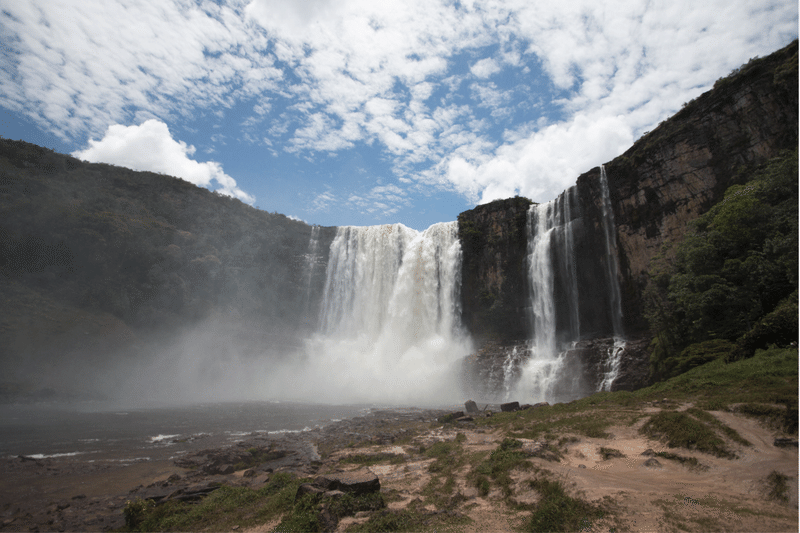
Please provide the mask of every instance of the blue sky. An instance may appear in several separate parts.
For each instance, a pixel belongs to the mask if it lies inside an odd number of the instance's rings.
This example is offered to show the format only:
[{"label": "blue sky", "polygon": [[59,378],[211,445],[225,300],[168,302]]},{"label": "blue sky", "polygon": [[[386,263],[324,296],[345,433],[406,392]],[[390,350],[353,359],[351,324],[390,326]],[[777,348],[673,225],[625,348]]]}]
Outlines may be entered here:
[{"label": "blue sky", "polygon": [[621,154],[639,137],[750,58],[769,54],[798,37],[797,0],[619,1],[570,1],[326,0],[238,0],[224,3],[189,0],[130,1],[96,0],[0,0],[0,136],[36,143],[84,159],[175,175],[264,209],[323,225],[368,225],[400,222],[420,230],[482,203],[519,194],[538,202],[548,201],[575,182],[578,175]]}]

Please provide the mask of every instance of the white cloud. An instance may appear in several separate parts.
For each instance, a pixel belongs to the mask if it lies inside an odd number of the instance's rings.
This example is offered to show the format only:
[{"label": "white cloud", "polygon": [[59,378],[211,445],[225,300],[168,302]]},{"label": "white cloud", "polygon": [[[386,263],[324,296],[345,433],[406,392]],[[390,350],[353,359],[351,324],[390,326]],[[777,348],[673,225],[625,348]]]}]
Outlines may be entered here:
[{"label": "white cloud", "polygon": [[104,137],[100,141],[89,140],[89,148],[72,153],[74,156],[86,161],[108,163],[126,167],[134,170],[158,172],[182,178],[199,186],[211,188],[215,182],[220,186],[216,191],[226,195],[235,197],[252,205],[256,199],[238,188],[235,180],[224,172],[221,165],[216,162],[198,162],[189,158],[195,151],[195,147],[173,139],[166,124],[153,118],[137,126],[112,125],[108,128]]},{"label": "white cloud", "polygon": [[[369,145],[380,149],[401,183],[451,188],[478,202],[519,191],[540,201],[555,197],[583,171],[614,158],[634,140],[750,57],[775,51],[797,35],[797,3],[793,0],[623,1],[497,0],[454,2],[447,0],[399,0],[387,3],[370,0],[235,0],[224,5],[197,0],[163,0],[155,3],[94,0],[32,0],[8,3],[0,11],[0,39],[6,46],[0,53],[0,105],[23,114],[64,139],[111,134],[115,124],[147,123],[156,116],[173,124],[200,114],[219,116],[244,128],[242,132],[225,131],[228,141],[262,139],[276,159],[288,152],[309,159]],[[329,209],[334,199],[330,190],[314,199],[314,209]],[[174,141],[173,151],[188,162],[189,148]],[[236,105],[247,107],[249,116],[233,120]],[[397,204],[359,194],[393,209]],[[519,104],[520,95],[530,95],[530,101]]]},{"label": "white cloud", "polygon": [[472,74],[479,78],[487,78],[500,71],[500,67],[493,58],[485,58],[480,60],[470,67],[470,70]]},{"label": "white cloud", "polygon": [[233,8],[205,2],[200,5],[189,2],[121,2],[98,0],[31,0],[5,5],[0,13],[0,38],[6,43],[13,43],[14,54],[3,58],[5,75],[0,78],[0,105],[25,113],[41,126],[65,139],[76,136],[100,134],[110,124],[130,122],[142,110],[153,116],[168,117],[187,114],[199,107],[221,112],[230,99],[274,90],[282,74],[273,64],[274,57],[262,52],[268,40],[249,30],[244,20]]}]

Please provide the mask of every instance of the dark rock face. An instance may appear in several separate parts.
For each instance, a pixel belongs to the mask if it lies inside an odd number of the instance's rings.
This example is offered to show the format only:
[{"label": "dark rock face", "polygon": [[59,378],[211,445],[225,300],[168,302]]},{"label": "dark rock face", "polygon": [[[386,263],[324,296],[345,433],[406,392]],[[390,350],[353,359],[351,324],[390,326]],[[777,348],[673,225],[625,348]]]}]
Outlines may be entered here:
[{"label": "dark rock face", "polygon": [[[798,143],[798,110],[797,41],[765,58],[752,61],[731,76],[718,81],[713,90],[702,95],[634,144],[628,151],[605,165],[615,225],[624,335],[631,341],[623,354],[622,368],[611,389],[633,390],[647,384],[648,326],[644,317],[643,293],[648,283],[647,271],[651,260],[665,244],[679,242],[689,228],[689,223],[710,208],[730,185],[747,180],[746,172]],[[464,378],[469,390],[481,392],[500,391],[509,383],[509,375],[519,371],[521,361],[510,366],[508,355],[511,347],[524,344],[517,340],[531,338],[529,291],[525,219],[530,203],[520,197],[479,206],[459,216],[459,231],[464,254],[462,292],[464,324],[477,341],[480,351],[464,361]],[[595,263],[579,269],[577,285],[580,296],[580,342],[570,353],[575,360],[576,387],[594,391],[602,364],[603,340],[613,336],[608,309],[607,255],[603,236],[603,205],[599,167],[577,177],[579,224],[574,243],[577,261]],[[556,292],[561,284],[556,273]]]},{"label": "dark rock face", "polygon": [[[0,327],[0,340],[5,352],[2,364],[15,360],[77,360],[91,353],[104,360],[111,354],[126,352],[131,358],[145,351],[148,342],[164,343],[182,332],[210,322],[219,326],[210,337],[217,352],[236,345],[239,352],[258,351],[288,352],[299,336],[316,327],[328,253],[336,228],[316,228],[278,214],[261,211],[176,178],[101,164],[86,163],[25,142],[0,139],[0,160],[3,166],[0,202],[0,274],[6,281],[0,285],[2,301],[13,301],[17,312]],[[48,321],[38,318],[43,308],[48,308]],[[316,252],[311,252],[312,231],[317,240]]]},{"label": "dark rock face", "polygon": [[520,197],[492,202],[462,213],[458,217],[460,242],[462,247],[462,321],[471,334],[480,342],[488,340],[503,340],[525,338],[528,332],[528,320],[526,316],[528,285],[526,270],[527,244],[526,221],[530,200]]},{"label": "dark rock face", "polygon": [[474,396],[482,401],[495,402],[502,402],[507,400],[507,394],[511,392],[520,375],[522,362],[527,358],[528,348],[527,343],[523,342],[505,345],[497,342],[488,342],[476,353],[464,358],[461,364],[461,381],[463,393],[467,396]]},{"label": "dark rock face", "polygon": [[[798,142],[798,110],[797,41],[765,58],[752,61],[736,74],[717,82],[714,88],[686,105],[680,112],[640,139],[629,150],[605,165],[616,225],[625,328],[627,332],[642,332],[647,328],[642,315],[642,292],[647,283],[647,272],[651,259],[660,251],[663,243],[681,241],[690,223],[720,199],[726,188],[747,178],[741,174],[775,156],[782,150],[796,147]],[[584,211],[600,211],[599,169],[594,169],[578,177],[578,186]]]}]

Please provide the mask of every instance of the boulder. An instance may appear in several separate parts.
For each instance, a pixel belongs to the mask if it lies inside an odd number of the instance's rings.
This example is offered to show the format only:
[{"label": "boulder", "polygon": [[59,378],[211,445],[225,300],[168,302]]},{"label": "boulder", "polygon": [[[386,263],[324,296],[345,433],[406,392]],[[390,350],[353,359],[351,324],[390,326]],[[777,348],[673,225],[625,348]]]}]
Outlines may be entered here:
[{"label": "boulder", "polygon": [[472,400],[468,400],[470,401],[465,402],[465,407],[467,414],[478,414],[479,410],[477,404]]},{"label": "boulder", "polygon": [[308,494],[317,495],[321,495],[325,493],[324,489],[314,484],[304,483],[299,486],[295,496],[295,501],[299,500],[303,495]]},{"label": "boulder", "polygon": [[358,494],[377,492],[380,490],[380,482],[377,476],[368,469],[363,469],[358,471],[329,474],[318,476],[315,480],[314,485],[322,488],[326,491],[337,490]]},{"label": "boulder", "polygon": [[656,459],[652,457],[644,461],[643,466],[644,466],[648,468],[658,468],[658,469],[662,468],[662,466],[660,462]]},{"label": "boulder", "polygon": [[501,411],[504,412],[512,412],[516,411],[520,409],[520,405],[519,402],[515,401],[514,402],[510,402],[502,404],[501,405]]}]

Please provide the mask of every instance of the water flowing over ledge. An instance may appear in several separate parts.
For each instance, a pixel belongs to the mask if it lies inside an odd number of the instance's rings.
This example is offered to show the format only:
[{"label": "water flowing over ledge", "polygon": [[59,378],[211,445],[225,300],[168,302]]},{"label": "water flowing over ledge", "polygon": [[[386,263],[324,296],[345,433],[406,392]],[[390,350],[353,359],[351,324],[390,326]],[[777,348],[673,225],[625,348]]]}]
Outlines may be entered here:
[{"label": "water flowing over ledge", "polygon": [[462,401],[455,364],[473,348],[460,323],[460,292],[461,256],[457,222],[435,224],[421,233],[400,224],[364,227],[339,227],[331,246],[317,332],[307,339],[305,349],[305,364],[296,375],[293,392],[321,401],[435,404]]}]

